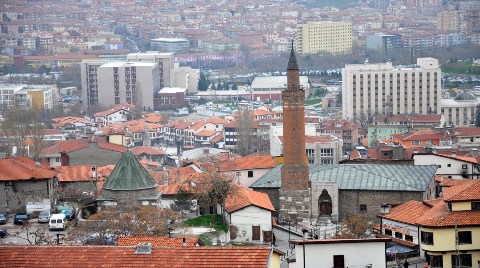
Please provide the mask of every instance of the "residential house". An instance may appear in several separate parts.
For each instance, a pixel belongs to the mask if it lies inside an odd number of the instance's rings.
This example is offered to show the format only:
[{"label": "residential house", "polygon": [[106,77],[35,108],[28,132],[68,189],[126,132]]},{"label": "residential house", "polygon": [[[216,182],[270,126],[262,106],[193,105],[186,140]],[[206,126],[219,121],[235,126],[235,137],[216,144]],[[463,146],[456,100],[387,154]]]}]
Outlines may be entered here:
[{"label": "residential house", "polygon": [[275,210],[267,194],[240,187],[236,187],[231,195],[229,195],[225,201],[225,217],[228,224],[228,234],[230,241],[234,243],[238,242],[261,243],[273,243],[272,214]]},{"label": "residential house", "polygon": [[97,183],[97,171],[98,167],[90,165],[81,165],[77,166],[59,166],[55,167],[55,171],[58,172],[57,177],[58,186],[57,187],[58,194],[63,197],[71,196],[75,198],[81,198],[82,196],[86,196],[93,195],[97,189],[96,185]]},{"label": "residential house", "polygon": [[65,266],[76,266],[80,265],[91,268],[104,266],[113,267],[121,267],[127,265],[132,268],[137,268],[149,266],[154,266],[160,268],[183,267],[212,267],[212,263],[219,268],[243,267],[248,268],[266,267],[271,268],[279,268],[279,261],[273,260],[281,257],[273,255],[270,247],[253,246],[239,247],[207,247],[187,246],[183,247],[153,246],[149,244],[141,244],[134,246],[114,246],[110,247],[100,246],[36,245],[32,246],[0,246],[0,253],[3,257],[2,262],[7,263],[15,263],[15,267],[42,267]]},{"label": "residential house", "polygon": [[28,202],[40,202],[47,200],[52,204],[55,192],[56,176],[57,172],[51,170],[47,167],[40,165],[39,163],[24,157],[19,158],[8,158],[0,160],[0,204],[2,212],[7,213],[11,213],[26,212],[26,206]]},{"label": "residential house", "polygon": [[[479,179],[480,177],[480,166],[477,159],[478,157],[478,153],[474,156],[468,155],[458,155],[454,152],[450,154],[445,154],[437,152],[432,152],[430,153],[417,153],[413,154],[412,158],[415,165],[437,165],[438,167],[436,174],[438,176],[449,178],[460,179],[464,178]],[[478,152],[474,150],[475,154]]]},{"label": "residential house", "polygon": [[42,150],[40,156],[48,162],[50,167],[83,165],[104,166],[114,164],[120,159],[122,154],[126,149],[126,147],[92,138],[93,139],[81,139],[61,141],[55,144]]},{"label": "residential house", "polygon": [[351,151],[354,146],[358,144],[360,135],[359,134],[359,127],[358,125],[347,120],[328,120],[320,122],[317,132],[324,134],[329,134],[334,136],[338,138],[343,141],[343,151]]},{"label": "residential house", "polygon": [[109,109],[94,114],[95,120],[96,123],[100,126],[106,126],[112,123],[118,123],[125,122],[131,119],[132,117],[132,112],[134,109],[134,105],[133,105],[126,103],[122,103],[124,104],[119,104],[115,105]]},{"label": "residential house", "polygon": [[141,146],[137,146],[139,147],[134,147],[129,150],[139,159],[157,162],[162,162],[166,154],[166,152],[160,149],[158,149],[151,147]]},{"label": "residential house", "polygon": [[391,241],[391,239],[385,238],[370,238],[368,239],[338,239],[316,240],[291,240],[295,247],[295,260],[290,262],[289,267],[294,268],[311,268],[316,267],[320,268],[341,267],[386,267],[386,257],[385,253],[386,243]]},{"label": "residential house", "polygon": [[404,146],[408,149],[409,148],[414,148],[418,149],[426,147],[435,148],[451,148],[452,144],[452,139],[448,136],[441,132],[434,130],[423,130],[419,131],[402,134],[392,134],[391,141]]},{"label": "residential house", "polygon": [[449,133],[451,133],[452,139],[452,144],[456,145],[460,148],[480,148],[480,127],[457,127],[452,130],[449,130]]}]

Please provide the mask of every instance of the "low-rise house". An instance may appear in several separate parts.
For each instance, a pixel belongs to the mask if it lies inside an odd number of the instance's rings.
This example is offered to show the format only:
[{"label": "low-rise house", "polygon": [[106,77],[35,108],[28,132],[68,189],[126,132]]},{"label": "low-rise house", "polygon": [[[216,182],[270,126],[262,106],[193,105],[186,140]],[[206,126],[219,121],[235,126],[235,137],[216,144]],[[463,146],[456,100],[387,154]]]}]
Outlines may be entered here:
[{"label": "low-rise house", "polygon": [[118,104],[104,111],[100,112],[94,114],[95,120],[95,121],[100,127],[102,126],[106,126],[112,123],[118,123],[125,122],[131,119],[132,117],[132,112],[135,108],[134,105],[128,104],[129,103],[125,103],[121,104]]},{"label": "low-rise house", "polygon": [[321,122],[318,126],[317,132],[319,133],[332,135],[338,138],[343,141],[343,151],[351,151],[356,144],[357,146],[360,137],[359,130],[359,125],[358,125],[347,120],[326,120]]},{"label": "low-rise house", "polygon": [[97,167],[90,165],[81,165],[77,166],[59,166],[55,168],[55,171],[59,173],[57,175],[58,187],[57,185],[58,194],[63,197],[74,197],[78,198],[83,195],[87,196],[93,194],[97,189],[96,185],[97,181]]},{"label": "low-rise house", "polygon": [[241,187],[236,187],[231,195],[226,198],[225,205],[225,216],[226,220],[229,225],[228,235],[231,242],[269,243],[273,242],[272,221],[272,214],[275,210],[267,194],[266,194]]},{"label": "low-rise house", "polygon": [[415,165],[437,165],[438,167],[436,174],[438,176],[457,179],[467,178],[476,179],[480,179],[480,166],[476,157],[468,155],[462,156],[456,154],[455,152],[450,154],[435,153],[417,153],[413,154],[412,158]]},{"label": "low-rise house", "polygon": [[290,241],[295,245],[295,260],[290,262],[290,268],[309,268],[318,267],[322,268],[339,267],[386,267],[386,257],[385,253],[386,243],[392,240],[385,238],[371,238],[369,239],[338,239],[316,240],[294,240]]},{"label": "low-rise house", "polygon": [[28,158],[23,157],[21,158],[9,158],[0,160],[0,205],[2,210],[8,213],[26,212],[26,203],[31,202],[41,202],[48,199],[51,204],[54,198],[56,179],[56,172]]},{"label": "low-rise house", "polygon": [[157,149],[152,147],[142,146],[137,146],[139,147],[134,147],[129,150],[139,159],[157,162],[162,162],[166,154],[165,150]]},{"label": "low-rise house", "polygon": [[402,134],[391,134],[392,138],[391,141],[404,146],[408,149],[409,148],[413,148],[420,149],[425,147],[438,148],[442,148],[446,149],[451,148],[452,144],[452,140],[449,136],[444,133],[437,130],[420,130],[422,131],[413,132]]}]

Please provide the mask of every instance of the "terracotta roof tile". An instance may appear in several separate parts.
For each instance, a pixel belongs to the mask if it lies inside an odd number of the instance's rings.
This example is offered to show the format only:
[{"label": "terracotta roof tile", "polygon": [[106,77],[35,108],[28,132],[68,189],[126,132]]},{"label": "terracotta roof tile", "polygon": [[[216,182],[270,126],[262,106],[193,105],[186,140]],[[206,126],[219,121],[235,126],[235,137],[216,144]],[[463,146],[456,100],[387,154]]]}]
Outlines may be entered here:
[{"label": "terracotta roof tile", "polygon": [[33,160],[23,157],[20,158],[14,158],[0,159],[0,181],[16,181],[20,180],[41,179],[49,179],[54,177],[58,173],[42,166],[37,166]]},{"label": "terracotta roof tile", "polygon": [[93,178],[92,166],[90,165],[81,165],[77,166],[59,166],[55,168],[55,172],[56,170],[58,172],[57,177],[59,182],[70,182],[87,181],[91,181]]},{"label": "terracotta roof tile", "polygon": [[264,193],[254,191],[254,190],[242,187],[237,187],[230,196],[228,196],[225,202],[225,209],[228,213],[232,213],[241,209],[245,208],[249,206],[256,206],[274,212],[275,210],[270,200],[268,195]]},{"label": "terracotta roof tile", "polygon": [[469,226],[476,225],[476,226],[480,225],[480,211],[476,210],[471,211],[453,211],[449,213],[441,214],[435,216],[424,220],[418,223],[422,226],[433,227],[443,227],[464,226]]},{"label": "terracotta roof tile", "polygon": [[203,137],[210,137],[216,134],[217,132],[213,130],[203,130],[198,133],[194,135],[196,136]]},{"label": "terracotta roof tile", "polygon": [[134,147],[129,150],[136,156],[143,154],[152,155],[165,155],[166,153],[164,150],[158,149],[152,147],[142,146],[137,146],[139,147]]},{"label": "terracotta roof tile", "polygon": [[127,148],[127,147],[120,145],[115,144],[107,142],[98,142],[98,148],[104,149],[112,151],[121,152],[125,152]]},{"label": "terracotta roof tile", "polygon": [[[179,246],[179,247],[183,246],[183,238],[156,237],[132,237],[122,236],[117,238],[117,246],[135,246],[141,243],[150,243],[154,246]],[[186,246],[198,246],[199,238],[186,238]]]},{"label": "terracotta roof tile", "polygon": [[82,267],[118,267],[143,268],[148,267],[165,268],[184,267],[207,268],[215,267],[218,268],[251,268],[268,267],[271,249],[266,247],[152,247],[152,254],[135,254],[135,247],[119,246],[0,246],[0,253],[2,257],[2,263],[6,263],[13,267],[33,267],[37,268],[56,267],[77,267],[81,264]]},{"label": "terracotta roof tile", "polygon": [[121,111],[119,110],[131,111],[134,109],[134,105],[133,105],[127,103],[119,104],[115,105],[109,109],[94,114],[94,116],[99,117],[107,116],[116,112]]},{"label": "terracotta roof tile", "polygon": [[449,202],[456,201],[467,201],[480,200],[480,180],[476,180],[472,181],[469,181],[457,186],[453,186],[448,189],[445,189],[445,191],[453,191],[458,190],[454,193],[445,193],[444,196],[445,201]]},{"label": "terracotta roof tile", "polygon": [[44,149],[43,149],[41,154],[46,155],[56,155],[64,152],[66,153],[75,151],[88,147],[88,141],[85,139],[75,139],[71,140],[61,141],[51,146]]},{"label": "terracotta roof tile", "polygon": [[431,207],[424,203],[417,201],[410,201],[400,205],[392,208],[388,214],[381,215],[380,217],[396,221],[414,225],[420,217],[428,211]]}]

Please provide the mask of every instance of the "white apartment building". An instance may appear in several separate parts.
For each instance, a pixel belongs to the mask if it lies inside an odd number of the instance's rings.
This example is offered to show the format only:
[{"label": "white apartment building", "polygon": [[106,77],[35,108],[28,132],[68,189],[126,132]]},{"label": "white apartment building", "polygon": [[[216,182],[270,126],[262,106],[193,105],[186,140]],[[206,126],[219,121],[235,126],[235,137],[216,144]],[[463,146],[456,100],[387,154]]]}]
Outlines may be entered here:
[{"label": "white apartment building", "polygon": [[38,110],[46,109],[47,111],[53,107],[54,98],[54,94],[53,86],[49,85],[37,85],[15,84],[0,84],[0,110],[6,110],[14,107],[25,108],[32,108]]},{"label": "white apartment building", "polygon": [[167,87],[173,87],[173,69],[175,68],[174,61],[174,53],[162,53],[155,51],[148,51],[144,53],[131,53],[127,55],[127,61],[132,62],[143,62],[158,63],[159,67],[159,84],[160,88]]},{"label": "white apartment building", "polygon": [[341,54],[350,53],[352,49],[352,22],[346,22],[318,21],[314,21],[303,24],[299,24],[297,29],[296,40],[296,51],[301,54],[317,53],[324,52],[334,54]]},{"label": "white apartment building", "polygon": [[106,61],[100,60],[89,60],[87,61],[82,61],[80,65],[81,67],[81,75],[82,93],[83,109],[88,112],[88,108],[93,105],[99,104],[98,95],[98,88],[97,73],[97,69],[102,65],[106,63]]},{"label": "white apartment building", "polygon": [[156,98],[159,91],[159,68],[158,63],[138,62],[113,62],[106,63],[97,68],[98,100],[98,104],[102,106],[109,107],[121,103],[125,103],[137,105],[139,104],[143,106],[144,110],[154,110],[154,98]]},{"label": "white apartment building", "polygon": [[417,58],[417,65],[406,67],[398,66],[394,67],[391,62],[375,64],[347,64],[342,71],[342,100],[343,118],[351,120],[362,115],[372,115],[377,114],[381,115],[394,114],[407,114],[414,113],[418,114],[441,113],[441,71],[437,60],[433,58]]}]

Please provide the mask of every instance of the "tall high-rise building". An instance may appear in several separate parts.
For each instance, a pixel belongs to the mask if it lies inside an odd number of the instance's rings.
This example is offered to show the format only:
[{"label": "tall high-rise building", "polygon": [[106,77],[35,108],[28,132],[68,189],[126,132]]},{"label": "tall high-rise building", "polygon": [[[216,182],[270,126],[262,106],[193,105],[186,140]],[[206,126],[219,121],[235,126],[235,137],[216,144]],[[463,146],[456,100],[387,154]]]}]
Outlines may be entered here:
[{"label": "tall high-rise building", "polygon": [[307,162],[305,146],[305,119],[304,108],[305,94],[300,84],[299,73],[299,68],[294,51],[292,47],[287,70],[287,89],[282,92],[283,106],[283,136],[284,144],[283,148],[284,164],[281,169],[281,181],[280,198],[284,203],[281,200],[280,218],[289,220],[299,222],[310,217],[310,212],[309,197],[310,193],[309,188],[309,168]]},{"label": "tall high-rise building", "polygon": [[441,113],[441,71],[437,60],[433,58],[417,58],[417,65],[405,67],[400,66],[394,67],[391,62],[376,64],[347,64],[342,71],[342,101],[343,117],[346,119],[352,119],[377,114],[381,115],[396,114],[408,114],[413,113],[420,114]]},{"label": "tall high-rise building", "polygon": [[159,84],[160,88],[167,87],[173,87],[173,81],[172,83],[173,78],[174,60],[174,53],[161,53],[154,51],[148,51],[144,53],[131,53],[127,55],[127,60],[131,62],[144,62],[159,63]]},{"label": "tall high-rise building", "polygon": [[318,22],[309,22],[306,24],[299,24],[297,29],[296,42],[296,49],[298,53],[304,54],[324,52],[334,54],[341,54],[350,53],[352,50],[352,24],[348,22],[316,21]]}]

